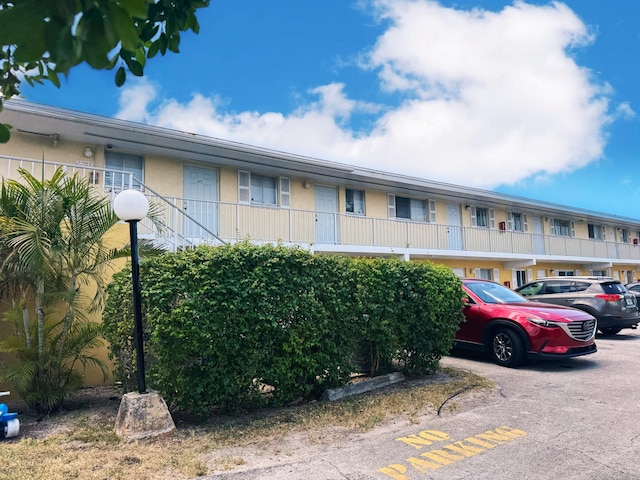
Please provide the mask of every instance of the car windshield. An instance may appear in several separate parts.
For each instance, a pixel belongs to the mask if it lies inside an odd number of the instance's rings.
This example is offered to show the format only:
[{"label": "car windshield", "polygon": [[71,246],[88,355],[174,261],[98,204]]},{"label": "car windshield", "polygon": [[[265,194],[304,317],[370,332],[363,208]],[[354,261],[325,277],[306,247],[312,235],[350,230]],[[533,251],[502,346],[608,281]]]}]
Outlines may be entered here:
[{"label": "car windshield", "polygon": [[515,292],[499,284],[491,282],[471,281],[465,283],[465,286],[483,301],[486,303],[494,304],[515,303],[527,302],[528,301]]}]

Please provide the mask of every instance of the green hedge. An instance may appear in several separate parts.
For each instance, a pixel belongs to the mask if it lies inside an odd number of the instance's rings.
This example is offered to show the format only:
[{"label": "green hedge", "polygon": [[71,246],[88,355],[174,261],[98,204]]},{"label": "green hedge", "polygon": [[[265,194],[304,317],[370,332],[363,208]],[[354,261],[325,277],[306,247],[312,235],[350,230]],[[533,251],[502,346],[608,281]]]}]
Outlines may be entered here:
[{"label": "green hedge", "polygon": [[[196,414],[208,414],[217,408],[235,410],[268,404],[281,405],[302,398],[317,396],[326,389],[344,385],[364,360],[373,375],[399,368],[410,374],[427,373],[435,368],[440,357],[449,351],[457,327],[462,318],[460,282],[449,269],[428,263],[355,259],[339,256],[312,255],[303,249],[238,243],[221,247],[200,247],[194,250],[168,254],[141,262],[140,268],[145,324],[145,346],[148,386],[160,391],[171,406]],[[116,375],[130,391],[135,388],[135,356],[133,352],[130,269],[125,269],[114,277],[103,317],[105,335],[110,342],[111,353],[116,362]]]},{"label": "green hedge", "polygon": [[426,374],[436,369],[439,359],[450,350],[454,336],[463,317],[461,303],[462,293],[460,280],[446,267],[426,262],[406,262],[398,260],[374,259],[354,259],[352,263],[357,279],[361,312],[359,330],[360,338],[358,351],[364,359],[369,374],[385,373],[399,368],[409,374]]}]

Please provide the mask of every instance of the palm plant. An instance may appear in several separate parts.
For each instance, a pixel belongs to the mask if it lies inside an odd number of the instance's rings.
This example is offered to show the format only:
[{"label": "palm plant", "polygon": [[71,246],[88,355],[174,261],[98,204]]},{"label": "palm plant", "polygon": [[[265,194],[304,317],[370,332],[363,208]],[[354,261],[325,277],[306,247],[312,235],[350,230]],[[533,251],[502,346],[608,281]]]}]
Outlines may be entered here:
[{"label": "palm plant", "polygon": [[20,169],[21,181],[3,180],[0,196],[0,269],[5,300],[10,303],[3,319],[13,325],[15,335],[0,339],[0,352],[14,352],[16,361],[0,370],[0,380],[9,381],[29,406],[38,411],[50,412],[59,409],[68,394],[81,386],[81,375],[76,367],[94,364],[106,375],[106,365],[90,352],[101,343],[99,324],[90,321],[91,314],[102,310],[109,270],[113,267],[113,259],[127,256],[128,250],[109,245],[107,233],[119,219],[112,212],[108,199],[94,195],[88,182],[76,175],[69,176],[59,168],[49,180],[39,180],[25,170]]}]

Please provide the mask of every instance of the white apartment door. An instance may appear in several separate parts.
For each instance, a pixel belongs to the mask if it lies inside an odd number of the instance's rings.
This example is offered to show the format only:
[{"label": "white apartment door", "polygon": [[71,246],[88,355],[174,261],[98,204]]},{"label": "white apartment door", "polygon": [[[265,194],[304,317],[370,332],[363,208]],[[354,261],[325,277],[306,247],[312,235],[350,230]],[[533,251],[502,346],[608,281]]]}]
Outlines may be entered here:
[{"label": "white apartment door", "polygon": [[542,218],[538,216],[533,217],[533,250],[535,254],[544,254],[545,249],[544,242],[543,227],[542,222]]},{"label": "white apartment door", "polygon": [[337,189],[334,187],[315,185],[315,199],[316,241],[319,243],[337,243],[337,230],[336,226],[337,220]]},{"label": "white apartment door", "polygon": [[203,230],[198,223],[214,234],[218,234],[218,174],[217,170],[184,165],[183,170],[183,211],[197,222],[197,224],[185,216],[184,221],[184,236],[191,239],[208,237],[209,233]]},{"label": "white apartment door", "polygon": [[446,204],[447,220],[447,226],[448,248],[452,250],[460,250],[463,248],[462,235],[462,225],[460,208],[460,204],[448,203]]}]

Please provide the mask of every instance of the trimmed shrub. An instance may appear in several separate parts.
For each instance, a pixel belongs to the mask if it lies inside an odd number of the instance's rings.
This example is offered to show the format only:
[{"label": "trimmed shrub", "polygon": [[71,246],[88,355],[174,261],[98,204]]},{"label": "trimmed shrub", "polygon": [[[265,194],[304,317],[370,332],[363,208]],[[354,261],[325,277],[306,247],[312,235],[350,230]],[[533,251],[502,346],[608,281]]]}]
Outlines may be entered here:
[{"label": "trimmed shrub", "polygon": [[434,371],[440,358],[449,352],[459,324],[463,319],[461,282],[449,268],[427,262],[407,262],[396,259],[354,259],[353,268],[358,279],[358,303],[360,311],[358,354],[366,366],[366,371],[372,376],[400,369],[409,374],[424,374]]},{"label": "trimmed shrub", "polygon": [[[163,256],[141,263],[142,296],[148,332],[147,356],[149,384],[161,391],[169,402],[193,413],[205,413],[215,406],[233,410],[266,404],[282,404],[347,382],[351,371],[350,358],[353,347],[353,310],[340,292],[350,281],[348,262],[339,257],[317,257],[300,249],[267,246],[259,247],[242,243],[230,246],[208,247]],[[117,312],[123,291],[118,284],[127,281],[126,275],[116,276],[105,314],[105,333],[112,343],[112,355],[120,362],[116,374],[131,386],[134,365],[131,356],[132,328],[122,328],[123,316]]]},{"label": "trimmed shrub", "polygon": [[[282,405],[301,398],[316,397],[327,389],[343,385],[349,381],[357,351],[370,360],[370,374],[401,368],[409,374],[433,371],[440,357],[450,349],[457,326],[462,317],[460,282],[449,269],[426,263],[356,259],[339,256],[313,255],[301,249],[278,246],[257,246],[244,242],[220,247],[205,247],[169,254],[143,261],[140,266],[146,335],[145,353],[150,387],[159,390],[172,407],[196,414],[207,414],[220,408],[230,411],[266,405]],[[127,269],[114,277],[103,318],[105,335],[111,343],[111,354],[118,364],[116,374],[130,390],[134,387],[133,323],[130,311],[131,300],[130,273]]]},{"label": "trimmed shrub", "polygon": [[402,279],[399,283],[398,313],[402,319],[398,324],[400,330],[397,334],[400,339],[401,347],[398,352],[398,360],[406,374],[424,374],[435,371],[441,357],[450,352],[460,322],[464,321],[462,310],[463,293],[460,279],[447,267],[427,262],[402,262]]}]

